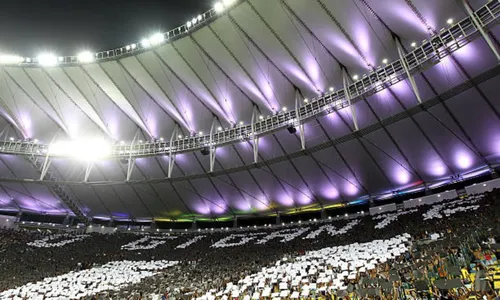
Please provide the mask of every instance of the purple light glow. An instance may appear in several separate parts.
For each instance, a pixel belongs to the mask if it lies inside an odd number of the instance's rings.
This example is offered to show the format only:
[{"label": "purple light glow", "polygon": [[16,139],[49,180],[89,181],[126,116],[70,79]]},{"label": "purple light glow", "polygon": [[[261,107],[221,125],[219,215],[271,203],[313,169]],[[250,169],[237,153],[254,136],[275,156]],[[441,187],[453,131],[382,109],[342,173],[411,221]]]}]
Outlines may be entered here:
[{"label": "purple light glow", "polygon": [[194,211],[199,214],[204,215],[208,215],[212,212],[211,211],[209,207],[209,206],[204,203],[198,202],[200,203],[195,204],[193,208],[193,212]]},{"label": "purple light glow", "polygon": [[369,30],[365,24],[367,23],[357,20],[352,22],[355,26],[354,31],[354,36],[357,43],[360,47],[361,51],[368,61],[366,62],[372,65],[376,65],[374,57],[370,54],[374,52],[373,51],[371,43],[371,36]]},{"label": "purple light glow", "polygon": [[460,151],[456,153],[454,158],[455,160],[456,165],[461,169],[463,170],[467,169],[471,167],[473,163],[473,160],[469,154],[470,153],[468,153],[464,151]]},{"label": "purple light glow", "polygon": [[316,87],[315,87],[314,83],[312,83],[304,73],[298,66],[293,64],[288,63],[284,65],[288,72],[289,72],[295,77],[301,81],[309,87],[312,91],[316,91]]},{"label": "purple light glow", "polygon": [[315,86],[322,91],[325,91],[325,82],[322,81],[320,69],[318,65],[318,63],[315,58],[307,54],[305,67],[307,72],[311,78],[314,82]]},{"label": "purple light glow", "polygon": [[219,214],[217,215],[223,214],[228,211],[227,206],[223,201],[218,201],[214,204],[212,205],[212,209],[211,209],[214,214]]},{"label": "purple light glow", "polygon": [[426,27],[420,20],[416,14],[411,10],[411,8],[402,1],[399,3],[391,3],[391,15],[399,19],[401,23],[407,24],[416,29],[427,36],[428,32]]},{"label": "purple light glow", "polygon": [[300,205],[305,205],[310,204],[313,202],[313,198],[309,193],[305,194],[301,193],[297,193],[294,198],[296,202]]},{"label": "purple light glow", "polygon": [[397,166],[393,173],[393,177],[395,181],[399,184],[404,185],[409,183],[411,179],[411,175],[407,170],[400,166]]},{"label": "purple light glow", "polygon": [[294,206],[295,204],[293,199],[285,193],[282,193],[277,196],[277,202],[282,205],[288,207]]},{"label": "purple light glow", "polygon": [[440,160],[438,159],[434,159],[434,161],[429,162],[428,169],[428,171],[431,175],[436,176],[442,176],[446,174],[447,172],[447,168],[444,163]]},{"label": "purple light glow", "polygon": [[340,195],[340,194],[337,188],[331,186],[327,186],[322,189],[321,189],[320,193],[322,197],[327,199],[329,200],[333,200],[337,199]]},{"label": "purple light glow", "polygon": [[344,188],[343,187],[345,194],[346,194],[350,196],[354,196],[358,194],[359,191],[357,187],[354,185],[350,183],[345,183]]}]

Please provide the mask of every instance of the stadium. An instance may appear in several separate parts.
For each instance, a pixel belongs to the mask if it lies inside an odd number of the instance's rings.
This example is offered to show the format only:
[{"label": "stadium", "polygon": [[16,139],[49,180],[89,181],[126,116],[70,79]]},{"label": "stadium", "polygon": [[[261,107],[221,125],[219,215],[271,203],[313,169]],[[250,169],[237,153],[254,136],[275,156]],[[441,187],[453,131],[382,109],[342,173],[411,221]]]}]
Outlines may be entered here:
[{"label": "stadium", "polygon": [[45,51],[32,56],[0,52],[0,269],[4,275],[0,280],[0,299],[342,299],[464,299],[495,298],[500,288],[499,239],[500,103],[498,96],[500,50],[498,22],[499,0],[385,0],[226,0],[214,3],[208,12],[193,15],[183,24],[166,32],[157,31],[115,49],[84,49],[74,54]]}]

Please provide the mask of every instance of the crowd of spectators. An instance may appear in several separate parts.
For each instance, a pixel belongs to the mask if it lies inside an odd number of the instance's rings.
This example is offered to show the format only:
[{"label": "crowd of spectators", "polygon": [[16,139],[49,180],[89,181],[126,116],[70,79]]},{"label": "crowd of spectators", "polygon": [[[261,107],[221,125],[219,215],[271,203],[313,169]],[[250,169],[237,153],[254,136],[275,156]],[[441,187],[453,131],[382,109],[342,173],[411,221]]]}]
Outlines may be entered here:
[{"label": "crowd of spectators", "polygon": [[[208,292],[224,290],[228,283],[238,284],[242,279],[257,273],[286,257],[292,262],[310,251],[329,247],[371,242],[375,240],[388,239],[407,232],[411,238],[410,251],[393,260],[378,264],[376,270],[357,275],[355,279],[346,280],[347,297],[380,297],[390,299],[405,297],[409,299],[415,299],[423,297],[465,299],[476,292],[493,300],[495,289],[494,283],[484,279],[480,285],[475,278],[487,278],[488,265],[498,254],[494,241],[499,241],[500,229],[498,194],[493,192],[477,202],[474,210],[458,210],[447,217],[424,220],[423,215],[430,210],[430,206],[422,206],[409,213],[400,213],[381,228],[376,226],[381,221],[368,216],[358,216],[358,221],[352,229],[333,235],[324,230],[312,239],[305,238],[305,234],[284,243],[275,238],[263,244],[248,243],[235,247],[210,247],[229,234],[224,232],[202,232],[205,236],[183,248],[176,247],[193,239],[195,233],[185,234],[159,244],[153,249],[127,251],[123,246],[138,240],[139,236],[132,234],[92,234],[73,243],[65,244],[61,247],[42,248],[29,246],[30,242],[43,238],[40,233],[15,230],[0,230],[0,291],[13,288],[77,270],[87,269],[114,261],[145,261],[156,260],[179,261],[179,263],[155,275],[116,291],[105,292],[95,296],[100,299],[145,299],[152,294],[166,298],[189,299],[200,297]],[[456,278],[444,266],[458,266],[461,272],[458,278],[470,288],[452,289],[440,289],[436,280]],[[388,279],[391,271],[396,271],[399,279],[392,282],[392,288],[383,292],[380,284],[372,285],[360,280],[365,276]],[[429,287],[427,296],[419,293],[416,283],[424,280]],[[355,293],[366,288],[380,289],[372,296]],[[321,294],[315,294],[314,298],[333,298],[337,293],[326,291]],[[339,229],[353,220],[346,220],[333,223]],[[324,224],[307,224],[312,232]],[[278,229],[258,229],[268,235]]]}]

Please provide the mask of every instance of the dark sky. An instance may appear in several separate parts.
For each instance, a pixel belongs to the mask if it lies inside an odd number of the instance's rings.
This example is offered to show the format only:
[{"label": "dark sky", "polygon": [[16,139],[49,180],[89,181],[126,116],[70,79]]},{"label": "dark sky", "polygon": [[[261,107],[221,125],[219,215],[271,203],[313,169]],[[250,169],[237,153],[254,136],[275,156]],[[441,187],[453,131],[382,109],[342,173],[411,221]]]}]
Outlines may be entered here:
[{"label": "dark sky", "polygon": [[210,9],[215,0],[103,0],[4,0],[0,9],[0,53],[11,53],[26,56],[34,56],[43,51],[51,51],[57,55],[75,55],[80,51],[86,49],[94,51],[107,50],[139,41],[144,37],[159,30],[166,31],[174,28],[186,22],[195,16]]}]

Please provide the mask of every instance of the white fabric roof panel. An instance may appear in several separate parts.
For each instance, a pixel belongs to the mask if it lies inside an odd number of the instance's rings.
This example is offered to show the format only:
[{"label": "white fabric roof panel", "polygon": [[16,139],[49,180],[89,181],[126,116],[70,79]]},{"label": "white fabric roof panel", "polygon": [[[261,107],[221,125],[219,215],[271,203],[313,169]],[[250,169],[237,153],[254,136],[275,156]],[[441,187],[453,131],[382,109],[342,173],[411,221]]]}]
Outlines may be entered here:
[{"label": "white fabric roof panel", "polygon": [[[346,68],[348,76],[361,75],[382,64],[382,59],[395,60],[399,58],[393,33],[400,38],[405,49],[411,50],[410,44],[429,37],[428,29],[439,31],[451,17],[456,23],[467,15],[459,2],[398,0],[383,3],[373,0],[342,1],[324,0],[301,1],[295,0],[247,0],[240,3],[214,21],[191,30],[186,36],[158,47],[115,60],[111,59],[79,66],[74,65],[45,68],[2,67],[0,77],[0,126],[17,128],[2,131],[5,137],[34,138],[48,144],[59,129],[61,137],[106,136],[115,141],[131,141],[137,132],[137,139],[148,140],[155,138],[169,141],[177,123],[182,136],[200,132],[209,133],[214,115],[219,119],[213,126],[227,128],[241,121],[250,123],[255,103],[257,116],[268,116],[286,106],[289,110],[295,109],[295,98],[312,98],[331,87],[343,89],[342,66]],[[59,176],[59,180],[72,182],[71,191],[90,210],[89,215],[130,219],[233,215],[309,206],[327,205],[358,199],[366,194],[379,195],[421,184],[421,180],[430,183],[498,163],[500,104],[496,99],[498,82],[496,77],[455,95],[440,95],[497,65],[496,59],[483,39],[477,39],[415,78],[422,100],[428,101],[440,96],[443,103],[432,102],[428,110],[404,117],[402,111],[418,105],[408,79],[367,97],[358,99],[354,105],[362,137],[350,136],[355,124],[348,107],[304,124],[306,146],[314,151],[306,156],[300,154],[301,146],[299,135],[283,130],[259,138],[259,161],[268,160],[269,164],[253,165],[252,141],[244,141],[218,148],[214,166],[215,176],[208,174],[210,158],[198,152],[177,154],[171,182],[168,178],[168,156],[137,158],[130,178],[132,183],[125,183],[128,164],[118,161],[99,162],[91,169],[88,188],[84,185],[85,163],[64,159],[53,159],[51,167]],[[69,210],[46,187],[32,183],[17,183],[0,181],[0,209],[22,208],[60,214]],[[24,158],[1,155],[0,171],[7,177],[38,179],[40,175]],[[399,114],[399,119],[387,122],[386,129],[370,127],[377,122]],[[313,148],[331,139],[335,141],[335,147]],[[484,1],[469,1],[477,9]],[[490,31],[498,34],[498,26]]]}]

